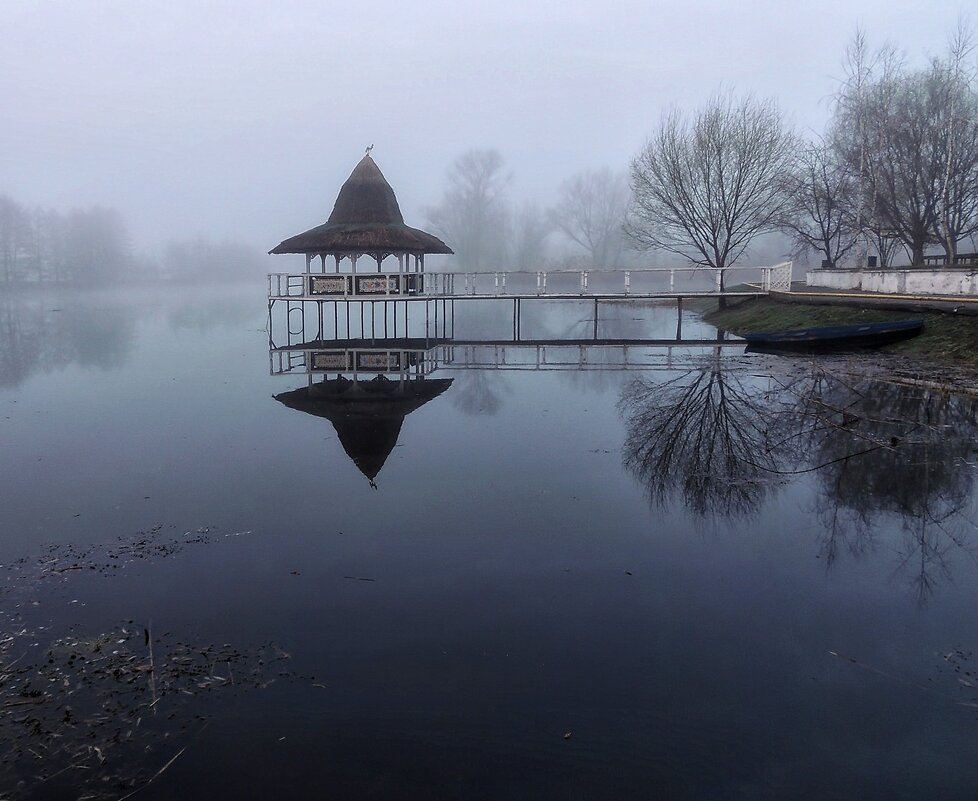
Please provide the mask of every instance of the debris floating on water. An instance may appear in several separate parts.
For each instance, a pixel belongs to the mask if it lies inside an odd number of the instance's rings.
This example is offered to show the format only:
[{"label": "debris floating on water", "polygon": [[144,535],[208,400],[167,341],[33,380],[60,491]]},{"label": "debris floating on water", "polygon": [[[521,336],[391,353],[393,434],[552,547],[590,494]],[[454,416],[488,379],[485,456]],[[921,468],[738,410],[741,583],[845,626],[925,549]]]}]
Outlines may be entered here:
[{"label": "debris floating on water", "polygon": [[[47,796],[103,801],[127,799],[154,781],[187,749],[191,737],[202,730],[222,699],[269,687],[277,679],[313,681],[286,668],[291,655],[275,642],[265,642],[244,646],[183,637],[134,620],[87,624],[55,623],[38,617],[67,582],[89,575],[115,576],[118,569],[134,561],[149,562],[174,555],[188,545],[209,542],[207,527],[173,536],[158,527],[107,545],[54,545],[38,558],[24,558],[0,567],[0,735],[0,800],[17,801],[34,797],[42,784]],[[85,606],[84,587],[72,586],[72,605]]]}]

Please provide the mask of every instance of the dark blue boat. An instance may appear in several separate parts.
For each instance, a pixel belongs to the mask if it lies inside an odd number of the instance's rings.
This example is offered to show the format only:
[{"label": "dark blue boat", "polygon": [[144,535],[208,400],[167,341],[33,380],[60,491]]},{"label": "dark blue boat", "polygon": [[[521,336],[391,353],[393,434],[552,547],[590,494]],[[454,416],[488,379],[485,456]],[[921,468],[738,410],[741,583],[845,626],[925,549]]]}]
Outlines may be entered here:
[{"label": "dark blue boat", "polygon": [[817,327],[770,332],[749,333],[744,336],[750,351],[786,350],[801,351],[819,351],[856,349],[877,347],[916,336],[923,329],[923,320],[914,319],[850,325]]}]

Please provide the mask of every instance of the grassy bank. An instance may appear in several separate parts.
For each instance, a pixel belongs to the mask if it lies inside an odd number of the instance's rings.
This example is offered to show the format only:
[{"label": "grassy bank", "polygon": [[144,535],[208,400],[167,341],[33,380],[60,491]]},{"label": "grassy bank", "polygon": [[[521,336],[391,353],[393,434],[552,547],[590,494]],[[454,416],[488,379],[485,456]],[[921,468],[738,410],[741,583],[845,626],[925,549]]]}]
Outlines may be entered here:
[{"label": "grassy bank", "polygon": [[866,308],[781,302],[770,298],[756,298],[741,302],[731,308],[718,311],[715,300],[698,309],[709,323],[739,335],[749,331],[770,331],[817,326],[840,325],[903,319],[924,319],[924,332],[916,338],[886,347],[886,352],[899,353],[912,357],[932,358],[978,367],[978,317],[962,316],[932,311],[924,312],[901,311],[882,308]]}]

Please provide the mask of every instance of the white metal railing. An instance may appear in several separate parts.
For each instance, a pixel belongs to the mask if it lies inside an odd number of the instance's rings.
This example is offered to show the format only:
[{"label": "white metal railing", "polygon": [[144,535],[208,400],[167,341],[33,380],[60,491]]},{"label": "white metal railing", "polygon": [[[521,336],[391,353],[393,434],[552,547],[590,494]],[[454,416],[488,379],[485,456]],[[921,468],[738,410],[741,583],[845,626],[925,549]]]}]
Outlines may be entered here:
[{"label": "white metal railing", "polygon": [[445,272],[406,273],[273,273],[268,275],[270,300],[282,298],[334,300],[401,299],[411,297],[442,298],[478,297],[661,297],[721,294],[720,285],[724,287],[723,294],[738,294],[754,292],[785,291],[790,289],[792,262],[772,266],[732,267],[721,270],[699,267],[653,268],[622,270],[585,270]]}]

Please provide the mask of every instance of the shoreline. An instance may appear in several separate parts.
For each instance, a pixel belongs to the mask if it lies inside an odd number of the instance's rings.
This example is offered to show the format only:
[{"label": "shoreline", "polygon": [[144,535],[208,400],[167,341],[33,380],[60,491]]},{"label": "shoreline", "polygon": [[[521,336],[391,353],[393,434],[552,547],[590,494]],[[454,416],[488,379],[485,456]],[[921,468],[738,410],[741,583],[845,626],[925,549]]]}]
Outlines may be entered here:
[{"label": "shoreline", "polygon": [[916,374],[914,383],[964,391],[974,391],[978,384],[978,317],[932,310],[910,311],[855,305],[825,305],[798,299],[787,301],[765,297],[748,299],[720,311],[714,301],[703,303],[696,309],[707,323],[738,335],[756,331],[772,331],[819,326],[841,325],[907,319],[924,319],[924,330],[918,337],[859,354],[859,359],[886,369],[884,362],[894,362],[890,367],[900,373],[912,372]]}]

